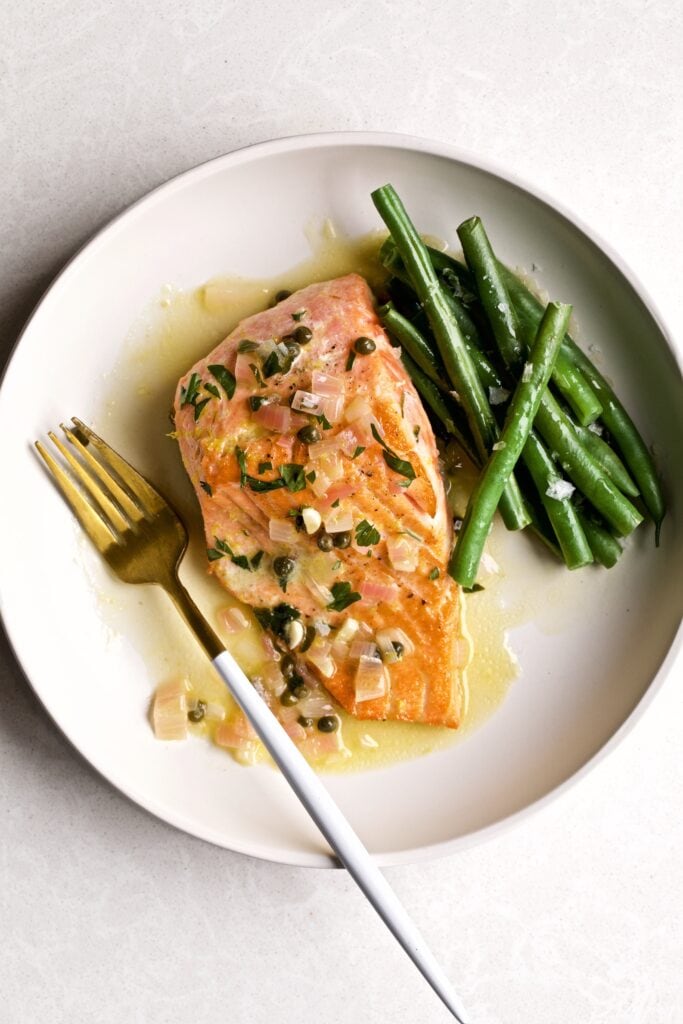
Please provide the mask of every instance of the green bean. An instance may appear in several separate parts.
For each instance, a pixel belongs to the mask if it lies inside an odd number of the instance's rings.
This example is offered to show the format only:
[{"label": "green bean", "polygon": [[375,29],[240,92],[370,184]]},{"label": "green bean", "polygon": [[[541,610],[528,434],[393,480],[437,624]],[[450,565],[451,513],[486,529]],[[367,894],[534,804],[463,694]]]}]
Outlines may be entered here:
[{"label": "green bean", "polygon": [[404,349],[401,357],[404,365],[422,399],[444,426],[447,432],[456,440],[467,456],[476,465],[481,465],[466,425],[456,422],[459,410],[453,407],[430,378],[421,369]]},{"label": "green bean", "polygon": [[607,475],[623,494],[632,497],[639,497],[638,489],[618,455],[600,435],[591,429],[576,425],[575,429],[584,446]]},{"label": "green bean", "polygon": [[614,536],[603,526],[598,523],[591,517],[580,510],[578,514],[583,528],[595,560],[605,568],[612,568],[622,553],[622,548]]},{"label": "green bean", "polygon": [[571,421],[549,391],[544,394],[536,416],[535,425],[538,431],[571,480],[617,533],[626,536],[642,521],[642,515],[622,494],[583,446],[576,433]]},{"label": "green bean", "polygon": [[519,328],[515,311],[498,267],[498,263],[483,225],[479,217],[473,217],[461,223],[457,230],[463,249],[466,262],[475,280],[478,294],[495,338],[498,349],[506,366],[513,371],[517,370],[523,359],[524,353],[519,338]]},{"label": "green bean", "polygon": [[562,342],[571,310],[570,306],[550,302],[543,317],[530,357],[531,373],[522,375],[515,389],[501,435],[471,495],[461,530],[449,564],[449,573],[463,588],[470,588],[474,585],[483,549],[491,527],[492,519],[506,483],[524,448],[542,397],[547,388],[555,358]]},{"label": "green bean", "polygon": [[[581,425],[588,426],[602,414],[602,406],[598,396],[586,379],[586,374],[575,363],[570,352],[565,344],[558,355],[551,379],[571,408]],[[501,265],[502,276],[514,305],[519,321],[520,336],[527,348],[532,344],[544,307],[511,271]],[[428,253],[436,271],[443,276],[450,275],[447,280],[455,279],[459,285],[461,304],[466,298],[475,299],[476,286],[469,269],[449,254],[428,246]],[[383,263],[396,274],[402,265],[393,241],[390,237],[381,245],[380,254]]]},{"label": "green bean", "polygon": [[531,476],[556,537],[565,563],[569,569],[576,569],[592,562],[593,554],[575,508],[569,499],[559,499],[551,497],[548,493],[558,478],[557,468],[537,434],[532,429],[524,447],[522,457]]},{"label": "green bean", "polygon": [[[484,391],[466,347],[463,336],[435,272],[425,246],[406,212],[400,199],[391,185],[386,185],[372,192],[373,202],[392,235],[415,290],[429,320],[442,359],[466,414],[480,457],[484,460],[498,438],[498,428]],[[501,513],[508,529],[520,529],[529,524],[529,516],[525,510],[520,490],[512,475],[508,480],[500,502]]]},{"label": "green bean", "polygon": [[[602,406],[601,418],[618,448],[639,489],[646,507],[655,524],[655,538],[658,545],[661,525],[666,509],[654,462],[646,445],[631,418],[612,388],[590,360],[570,336],[566,335],[562,351],[585,377]],[[511,271],[503,267],[503,274],[518,312],[526,311],[529,316],[537,316],[540,304],[536,298]]]},{"label": "green bean", "polygon": [[402,347],[425,374],[439,387],[449,391],[446,379],[445,371],[442,363],[416,326],[396,310],[391,302],[379,308],[379,316],[387,330],[399,341]]}]

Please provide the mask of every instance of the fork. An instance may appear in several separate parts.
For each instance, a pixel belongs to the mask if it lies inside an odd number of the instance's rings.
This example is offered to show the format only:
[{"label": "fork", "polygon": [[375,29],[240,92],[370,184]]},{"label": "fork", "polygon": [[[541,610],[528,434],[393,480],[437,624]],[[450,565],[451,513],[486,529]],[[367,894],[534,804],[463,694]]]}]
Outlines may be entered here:
[{"label": "fork", "polygon": [[169,595],[295,793],[339,859],[399,943],[457,1021],[466,1024],[464,1010],[443,971],[374,861],[316,774],[219,639],[179,580],[178,568],[187,547],[188,535],[185,525],[166,499],[136,470],[78,418],[73,417],[73,428],[60,424],[73,452],[52,431],[47,434],[61,458],[61,462],[38,440],[35,445],[80,524],[114,573],[125,583],[160,585]]}]

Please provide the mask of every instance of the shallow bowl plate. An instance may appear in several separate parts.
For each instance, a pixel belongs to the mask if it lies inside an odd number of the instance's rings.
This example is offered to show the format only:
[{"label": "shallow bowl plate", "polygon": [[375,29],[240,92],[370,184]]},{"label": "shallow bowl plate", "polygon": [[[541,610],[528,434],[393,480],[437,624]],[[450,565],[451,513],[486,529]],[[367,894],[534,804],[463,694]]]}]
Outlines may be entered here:
[{"label": "shallow bowl plate", "polygon": [[[458,850],[558,793],[619,739],[655,690],[654,682],[673,661],[681,613],[683,392],[677,362],[663,325],[641,286],[606,247],[557,206],[507,175],[440,143],[392,135],[334,134],[279,140],[229,154],[175,178],[136,204],[96,236],[59,275],[33,315],[15,351],[0,393],[0,476],[6,486],[0,542],[0,594],[2,614],[11,643],[35,691],[66,736],[108,780],[142,806],[181,829],[233,850],[281,862],[305,865],[331,864],[326,847],[278,774],[265,767],[245,770],[206,743],[160,744],[153,739],[145,713],[154,681],[134,645],[112,635],[100,612],[108,594],[133,620],[142,604],[168,617],[168,629],[183,628],[153,589],[125,588],[109,577],[83,539],[32,450],[33,440],[73,413],[97,425],[104,377],[115,370],[130,324],[165,282],[191,288],[222,272],[262,277],[280,272],[310,255],[304,229],[313,217],[330,218],[340,230],[354,236],[380,226],[369,196],[372,189],[389,180],[397,187],[421,231],[454,240],[456,224],[476,211],[492,227],[501,258],[538,271],[538,282],[556,298],[573,302],[584,344],[592,343],[643,433],[656,447],[671,505],[658,551],[650,529],[640,530],[612,573],[582,572],[551,629],[532,618],[512,636],[522,671],[503,704],[484,725],[453,746],[423,758],[364,773],[327,776],[331,792],[380,863],[393,864]],[[154,466],[145,465],[144,436],[130,456],[154,477]],[[518,571],[514,587],[539,586],[539,578]]]}]

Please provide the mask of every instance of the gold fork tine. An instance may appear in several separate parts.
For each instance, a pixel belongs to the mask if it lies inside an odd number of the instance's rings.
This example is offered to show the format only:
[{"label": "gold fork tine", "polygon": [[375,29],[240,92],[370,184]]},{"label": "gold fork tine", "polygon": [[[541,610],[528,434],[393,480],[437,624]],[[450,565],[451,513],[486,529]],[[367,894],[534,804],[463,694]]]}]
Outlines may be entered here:
[{"label": "gold fork tine", "polygon": [[91,470],[106,487],[132,522],[139,523],[144,517],[144,511],[138,506],[105,468],[92,454],[69,427],[62,423],[60,426],[67,438]]},{"label": "gold fork tine", "polygon": [[122,532],[129,528],[130,524],[96,481],[92,478],[88,472],[51,430],[47,435],[68,464],[76,480],[86,489],[102,512],[117,531]]},{"label": "gold fork tine", "polygon": [[162,511],[167,507],[167,503],[147,481],[143,476],[77,417],[72,417],[72,421],[88,443],[92,444],[119,476],[148,513],[153,515]]},{"label": "gold fork tine", "polygon": [[105,554],[113,546],[117,544],[117,539],[114,533],[84,496],[68,475],[38,440],[35,444],[38,451],[47,465],[62,493],[75,514],[84,530],[101,553]]}]

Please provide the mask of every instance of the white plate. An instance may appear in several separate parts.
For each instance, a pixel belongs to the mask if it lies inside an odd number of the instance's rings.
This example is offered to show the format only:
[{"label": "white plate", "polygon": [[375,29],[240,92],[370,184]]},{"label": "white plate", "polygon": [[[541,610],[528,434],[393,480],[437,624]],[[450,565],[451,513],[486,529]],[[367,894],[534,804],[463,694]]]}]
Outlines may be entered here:
[{"label": "white plate", "polygon": [[[97,420],[103,374],[115,368],[130,324],[165,282],[191,287],[221,272],[265,276],[287,268],[309,254],[303,228],[313,216],[329,217],[352,236],[380,226],[369,197],[371,189],[391,179],[421,230],[452,239],[459,220],[477,211],[491,226],[502,258],[525,266],[540,265],[539,280],[555,297],[574,302],[583,337],[599,346],[606,367],[646,437],[656,445],[670,506],[660,550],[654,550],[651,528],[641,530],[612,573],[584,572],[562,628],[546,634],[530,623],[515,633],[514,645],[524,670],[500,709],[465,740],[425,758],[366,773],[326,777],[331,791],[380,863],[392,864],[456,850],[556,793],[618,739],[653,692],[680,623],[683,397],[678,366],[653,305],[617,259],[557,207],[512,179],[442,144],[389,135],[335,134],[276,141],[231,154],[194,169],[156,190],[99,233],[60,275],[35,311],[12,358],[0,395],[1,477],[4,483],[3,531],[0,540],[1,609],[12,645],[36,693],[72,743],[112,784],[167,822],[228,848],[277,861],[306,865],[329,865],[326,848],[280,777],[268,768],[243,769],[206,743],[166,745],[154,741],[145,714],[152,682],[135,647],[110,635],[94,593],[100,589],[135,616],[141,604],[181,628],[156,591],[128,588],[113,582],[88,548],[32,450],[33,440],[72,414]],[[144,438],[139,438],[139,460],[153,477],[155,467],[144,465]]]}]

